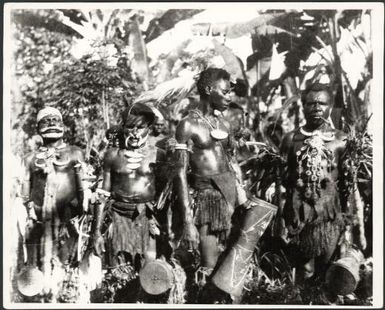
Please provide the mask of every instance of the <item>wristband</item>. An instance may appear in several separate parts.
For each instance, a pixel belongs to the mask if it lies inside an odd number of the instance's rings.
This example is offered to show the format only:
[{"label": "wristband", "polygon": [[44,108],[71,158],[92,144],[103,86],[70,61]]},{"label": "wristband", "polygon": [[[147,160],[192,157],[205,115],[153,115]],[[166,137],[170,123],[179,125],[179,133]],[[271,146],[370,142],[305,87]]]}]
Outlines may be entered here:
[{"label": "wristband", "polygon": [[17,195],[17,197],[18,197],[23,201],[21,202],[25,205],[29,203],[31,201],[33,201],[28,197],[30,196],[21,195]]},{"label": "wristband", "polygon": [[238,200],[238,204],[241,205],[242,205],[248,201],[248,198],[246,192],[242,186],[237,181],[236,184],[236,189]]},{"label": "wristband", "polygon": [[25,201],[25,205],[28,211],[32,209],[34,209],[34,204],[33,203],[29,203],[33,201],[29,200],[26,202]]},{"label": "wristband", "polygon": [[111,193],[107,191],[100,188],[97,188],[95,192],[102,195],[106,197],[110,197],[111,195]]}]

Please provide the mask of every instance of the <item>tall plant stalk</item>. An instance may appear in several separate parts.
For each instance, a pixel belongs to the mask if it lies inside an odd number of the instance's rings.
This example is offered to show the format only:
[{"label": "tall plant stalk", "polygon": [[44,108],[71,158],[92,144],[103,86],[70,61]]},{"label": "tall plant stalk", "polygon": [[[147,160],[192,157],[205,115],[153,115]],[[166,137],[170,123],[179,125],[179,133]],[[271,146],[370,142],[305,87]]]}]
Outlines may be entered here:
[{"label": "tall plant stalk", "polygon": [[104,121],[106,125],[107,130],[108,129],[110,128],[109,113],[108,114],[109,110],[108,104],[105,99],[105,89],[103,89],[102,92],[101,96],[103,109],[103,115]]}]

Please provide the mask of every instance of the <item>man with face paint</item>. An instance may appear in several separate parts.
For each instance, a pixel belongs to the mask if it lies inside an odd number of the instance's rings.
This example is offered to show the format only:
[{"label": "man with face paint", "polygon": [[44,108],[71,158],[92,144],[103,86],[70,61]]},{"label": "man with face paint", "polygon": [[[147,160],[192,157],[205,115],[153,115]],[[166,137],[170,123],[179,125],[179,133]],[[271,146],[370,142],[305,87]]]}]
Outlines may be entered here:
[{"label": "man with face paint", "polygon": [[[177,201],[181,215],[181,229],[180,235],[181,245],[191,250],[199,247],[201,255],[201,266],[206,275],[210,275],[217,262],[219,256],[224,249],[228,239],[232,224],[231,219],[237,205],[248,206],[249,202],[237,179],[240,175],[240,170],[235,159],[233,138],[231,134],[231,126],[224,118],[222,114],[230,105],[230,78],[229,73],[222,69],[210,68],[201,73],[197,85],[200,96],[200,101],[197,109],[190,110],[188,115],[182,119],[177,128],[175,136],[177,143],[175,147],[175,153],[177,165],[176,185]],[[194,190],[194,194],[190,194],[190,187]]]},{"label": "man with face paint", "polygon": [[[137,272],[140,268],[147,251],[150,233],[155,234],[155,220],[153,216],[154,203],[158,190],[158,183],[155,179],[158,162],[164,160],[162,151],[155,146],[147,143],[151,125],[154,121],[155,115],[149,107],[143,104],[136,104],[124,111],[120,147],[108,149],[104,157],[103,170],[103,181],[102,188],[97,190],[100,199],[105,201],[111,198],[110,208],[103,210],[104,203],[98,205],[96,213],[93,230],[93,242],[95,253],[100,256],[106,250],[107,258],[109,266],[114,266],[127,263],[132,264]],[[103,211],[112,220],[107,234],[104,239],[101,233],[103,217]]]},{"label": "man with face paint", "polygon": [[332,94],[327,84],[312,84],[302,94],[303,111],[306,124],[284,136],[281,146],[282,153],[287,158],[288,168],[284,183],[286,190],[286,200],[283,212],[289,235],[297,246],[299,255],[297,260],[299,269],[298,275],[302,280],[312,277],[324,276],[328,264],[337,247],[337,244],[345,226],[342,216],[343,209],[341,206],[338,186],[340,158],[345,148],[344,133],[333,128],[329,122],[331,109]]},{"label": "man with face paint", "polygon": [[82,213],[82,196],[83,188],[79,167],[84,158],[80,148],[66,144],[63,140],[64,126],[61,113],[55,108],[48,107],[39,111],[37,117],[38,133],[42,138],[43,143],[40,147],[25,158],[25,177],[22,189],[22,194],[29,218],[33,224],[30,231],[26,236],[27,256],[27,265],[39,268],[45,276],[45,284],[44,293],[52,293],[54,297],[58,289],[58,284],[62,279],[62,267],[73,259],[76,239],[69,226],[69,220]]}]

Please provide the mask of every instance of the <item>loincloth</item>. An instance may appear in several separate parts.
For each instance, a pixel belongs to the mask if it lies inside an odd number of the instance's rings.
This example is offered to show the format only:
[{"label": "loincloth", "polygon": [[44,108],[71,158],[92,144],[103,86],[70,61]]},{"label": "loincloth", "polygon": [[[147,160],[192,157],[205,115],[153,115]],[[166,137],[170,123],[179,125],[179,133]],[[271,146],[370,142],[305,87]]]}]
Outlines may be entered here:
[{"label": "loincloth", "polygon": [[198,226],[208,225],[208,232],[214,234],[230,231],[231,225],[231,218],[234,211],[236,196],[235,176],[230,172],[211,176],[205,176],[191,175],[191,185],[195,191],[193,205],[195,216],[195,224]]},{"label": "loincloth", "polygon": [[110,223],[107,230],[106,237],[106,246],[110,264],[116,264],[116,261],[118,254],[123,253],[130,256],[127,260],[131,260],[133,261],[136,255],[143,255],[147,249],[149,236],[149,221],[151,217],[150,209],[154,206],[152,202],[138,203],[131,203],[114,201],[109,208],[107,216],[110,218]]}]

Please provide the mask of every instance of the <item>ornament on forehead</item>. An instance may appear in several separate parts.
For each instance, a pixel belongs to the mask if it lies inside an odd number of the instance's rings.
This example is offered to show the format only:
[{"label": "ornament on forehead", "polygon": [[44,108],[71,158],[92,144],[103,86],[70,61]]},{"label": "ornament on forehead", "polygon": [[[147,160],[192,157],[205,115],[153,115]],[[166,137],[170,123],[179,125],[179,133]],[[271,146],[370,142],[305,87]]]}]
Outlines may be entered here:
[{"label": "ornament on forehead", "polygon": [[62,121],[62,116],[61,112],[57,109],[52,107],[46,107],[39,111],[37,115],[37,120],[38,124],[44,117],[51,115],[54,115],[59,117]]}]

